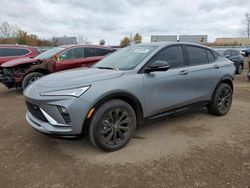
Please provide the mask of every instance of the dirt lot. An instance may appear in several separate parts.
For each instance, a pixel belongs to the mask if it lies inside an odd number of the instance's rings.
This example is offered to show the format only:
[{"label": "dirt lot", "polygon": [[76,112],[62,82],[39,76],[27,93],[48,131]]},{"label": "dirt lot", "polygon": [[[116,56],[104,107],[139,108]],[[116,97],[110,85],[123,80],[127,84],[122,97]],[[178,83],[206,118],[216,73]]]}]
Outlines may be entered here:
[{"label": "dirt lot", "polygon": [[9,90],[0,85],[0,187],[6,188],[11,187],[103,187],[225,187],[250,187],[250,82],[246,79],[246,69],[241,76],[236,76],[234,100],[230,111],[225,117],[216,117],[209,115],[205,109],[186,113],[171,117],[167,119],[149,123],[138,129],[135,136],[126,148],[112,153],[105,153],[92,147],[86,138],[79,140],[69,140],[52,138],[38,133],[29,127],[24,118],[25,108],[23,97],[21,91]]}]

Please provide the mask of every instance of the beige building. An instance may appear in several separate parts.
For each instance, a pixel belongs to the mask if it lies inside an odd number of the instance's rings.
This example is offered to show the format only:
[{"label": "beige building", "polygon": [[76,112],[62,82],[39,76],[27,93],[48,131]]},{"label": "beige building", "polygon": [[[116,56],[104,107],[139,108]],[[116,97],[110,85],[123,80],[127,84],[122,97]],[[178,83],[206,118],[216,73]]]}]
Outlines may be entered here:
[{"label": "beige building", "polygon": [[225,45],[241,45],[245,46],[246,45],[250,45],[250,38],[216,38],[215,42],[216,44]]}]

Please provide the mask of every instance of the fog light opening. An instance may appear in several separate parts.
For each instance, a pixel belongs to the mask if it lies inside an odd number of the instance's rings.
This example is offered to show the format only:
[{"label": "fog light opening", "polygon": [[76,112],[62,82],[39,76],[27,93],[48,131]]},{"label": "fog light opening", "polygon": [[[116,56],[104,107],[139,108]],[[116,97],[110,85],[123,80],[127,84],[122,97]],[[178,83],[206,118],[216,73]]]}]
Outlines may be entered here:
[{"label": "fog light opening", "polygon": [[65,107],[59,106],[58,105],[58,109],[62,116],[64,120],[67,124],[71,123],[71,119],[67,109]]}]

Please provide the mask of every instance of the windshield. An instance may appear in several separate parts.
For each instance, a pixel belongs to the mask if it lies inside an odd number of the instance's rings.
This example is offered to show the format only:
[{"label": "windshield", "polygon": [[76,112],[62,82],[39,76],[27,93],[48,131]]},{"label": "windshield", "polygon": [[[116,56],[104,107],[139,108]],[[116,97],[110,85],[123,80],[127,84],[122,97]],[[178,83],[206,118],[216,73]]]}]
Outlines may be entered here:
[{"label": "windshield", "polygon": [[65,48],[60,47],[57,47],[53,48],[35,57],[38,59],[49,59],[50,58],[61,51],[65,49]]},{"label": "windshield", "polygon": [[112,69],[123,70],[131,70],[133,69],[145,59],[157,46],[150,45],[141,45],[137,46],[132,46],[124,48],[108,56],[93,66],[93,67],[100,68]]}]

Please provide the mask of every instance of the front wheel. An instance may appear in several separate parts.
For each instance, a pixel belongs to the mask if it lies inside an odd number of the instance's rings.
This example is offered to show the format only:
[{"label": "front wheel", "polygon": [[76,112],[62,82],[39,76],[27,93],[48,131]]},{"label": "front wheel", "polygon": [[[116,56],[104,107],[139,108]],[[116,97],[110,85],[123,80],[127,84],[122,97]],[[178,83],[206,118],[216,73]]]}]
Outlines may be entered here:
[{"label": "front wheel", "polygon": [[43,76],[44,76],[44,74],[37,72],[32,72],[25,76],[22,82],[22,88],[24,89],[29,85]]},{"label": "front wheel", "polygon": [[228,84],[224,83],[223,83],[219,85],[219,86],[216,90],[214,94],[213,98],[211,102],[212,103],[207,106],[209,113],[210,113],[217,116],[222,116],[226,114],[229,110],[231,106],[232,102],[232,93],[233,95],[232,89]]},{"label": "front wheel", "polygon": [[124,101],[114,99],[116,100],[111,100],[107,102],[100,106],[94,114],[89,126],[89,133],[90,141],[96,146],[105,151],[115,151],[120,149],[124,147],[129,141],[133,135],[136,127],[136,115],[134,110],[129,104]]}]

